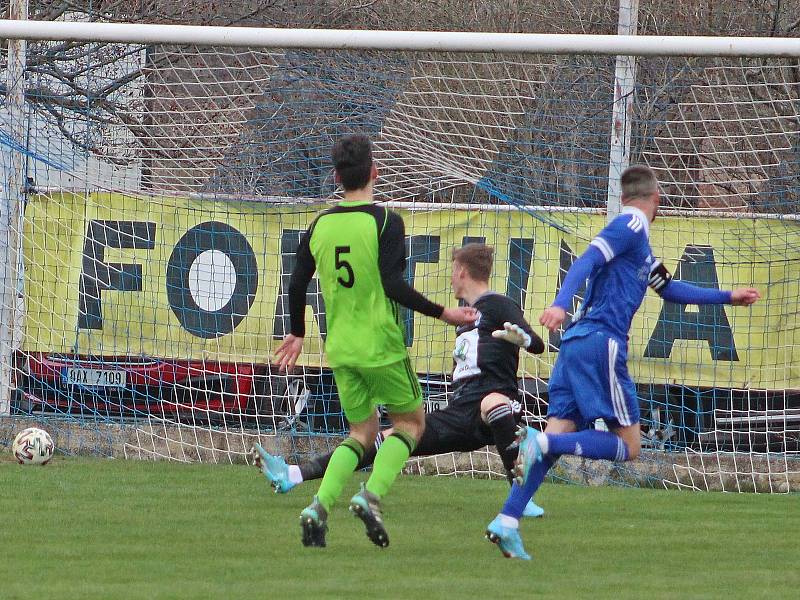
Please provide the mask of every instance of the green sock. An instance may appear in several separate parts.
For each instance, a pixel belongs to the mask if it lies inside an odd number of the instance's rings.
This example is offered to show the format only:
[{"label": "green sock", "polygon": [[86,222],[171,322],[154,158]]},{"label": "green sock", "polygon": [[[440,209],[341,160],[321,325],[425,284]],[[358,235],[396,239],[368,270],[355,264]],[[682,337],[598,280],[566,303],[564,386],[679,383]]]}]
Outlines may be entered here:
[{"label": "green sock", "polygon": [[317,498],[324,508],[329,511],[341,493],[344,486],[351,477],[364,454],[365,450],[362,444],[353,438],[348,437],[340,444],[332,454],[317,494]]},{"label": "green sock", "polygon": [[372,474],[366,484],[366,489],[381,498],[386,494],[408,459],[416,445],[414,437],[402,431],[396,431],[381,444],[374,461]]}]

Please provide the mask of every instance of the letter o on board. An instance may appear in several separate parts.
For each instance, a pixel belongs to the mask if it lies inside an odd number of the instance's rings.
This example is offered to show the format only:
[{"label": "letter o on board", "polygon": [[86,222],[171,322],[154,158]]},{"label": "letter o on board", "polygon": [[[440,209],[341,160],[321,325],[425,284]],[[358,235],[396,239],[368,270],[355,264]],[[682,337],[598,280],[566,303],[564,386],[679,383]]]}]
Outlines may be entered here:
[{"label": "letter o on board", "polygon": [[257,261],[249,242],[239,231],[224,223],[211,221],[197,225],[185,233],[176,245],[168,261],[166,276],[167,293],[170,307],[183,327],[195,336],[208,339],[216,338],[232,332],[248,313],[254,301],[258,285]]}]

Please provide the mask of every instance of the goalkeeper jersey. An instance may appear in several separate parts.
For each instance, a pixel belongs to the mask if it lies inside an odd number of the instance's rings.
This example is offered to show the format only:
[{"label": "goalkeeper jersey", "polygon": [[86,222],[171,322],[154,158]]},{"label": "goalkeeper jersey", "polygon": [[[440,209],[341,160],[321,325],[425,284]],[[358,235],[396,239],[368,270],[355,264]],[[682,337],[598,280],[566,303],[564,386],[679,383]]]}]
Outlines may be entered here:
[{"label": "goalkeeper jersey", "polygon": [[433,317],[439,317],[444,308],[429,301],[409,286],[404,277],[406,262],[404,222],[398,214],[370,202],[342,202],[334,208],[324,211],[317,217],[301,239],[289,287],[291,334],[301,337],[305,335],[305,311],[307,286],[316,269],[325,306],[327,332],[325,349],[329,366],[377,367],[404,360],[407,355],[400,317],[399,304]]},{"label": "goalkeeper jersey", "polygon": [[519,347],[492,335],[494,331],[502,330],[506,321],[520,326],[530,337],[531,341],[526,350],[537,355],[544,351],[544,343],[527,322],[519,305],[510,298],[492,291],[488,291],[476,299],[472,305],[478,312],[478,319],[473,323],[458,327],[454,358],[453,382],[456,391],[467,385],[471,391],[480,390],[485,395],[492,392],[502,393],[511,398],[516,398],[518,386],[517,375],[519,360]]}]

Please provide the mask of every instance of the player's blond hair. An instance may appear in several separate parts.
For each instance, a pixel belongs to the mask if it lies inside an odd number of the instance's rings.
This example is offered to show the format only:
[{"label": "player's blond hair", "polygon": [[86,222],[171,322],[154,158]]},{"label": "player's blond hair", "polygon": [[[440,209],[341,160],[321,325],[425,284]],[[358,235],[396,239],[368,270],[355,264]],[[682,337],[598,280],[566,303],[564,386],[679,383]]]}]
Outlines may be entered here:
[{"label": "player's blond hair", "polygon": [[658,182],[656,177],[652,170],[646,166],[640,165],[634,165],[625,170],[621,176],[622,196],[623,203],[635,200],[645,200],[649,198],[658,191]]},{"label": "player's blond hair", "polygon": [[468,243],[461,247],[453,250],[452,256],[452,260],[464,266],[472,279],[483,282],[488,282],[491,274],[493,263],[493,247],[480,243]]}]

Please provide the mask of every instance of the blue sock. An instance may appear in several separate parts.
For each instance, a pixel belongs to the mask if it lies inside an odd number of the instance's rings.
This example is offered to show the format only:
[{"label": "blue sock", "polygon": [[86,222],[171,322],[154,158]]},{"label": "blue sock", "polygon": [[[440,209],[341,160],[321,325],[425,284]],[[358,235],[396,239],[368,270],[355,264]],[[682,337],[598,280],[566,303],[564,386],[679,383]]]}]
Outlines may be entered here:
[{"label": "blue sock", "polygon": [[547,440],[547,453],[557,455],[566,454],[586,457],[592,459],[603,459],[613,461],[625,461],[628,457],[627,446],[621,438],[610,432],[588,429],[576,433],[556,434],[546,434]]},{"label": "blue sock", "polygon": [[547,473],[552,466],[558,460],[558,456],[549,455],[545,455],[542,461],[537,463],[532,466],[525,487],[520,487],[518,484],[514,483],[500,514],[518,519],[522,518],[525,507],[543,481]]}]

